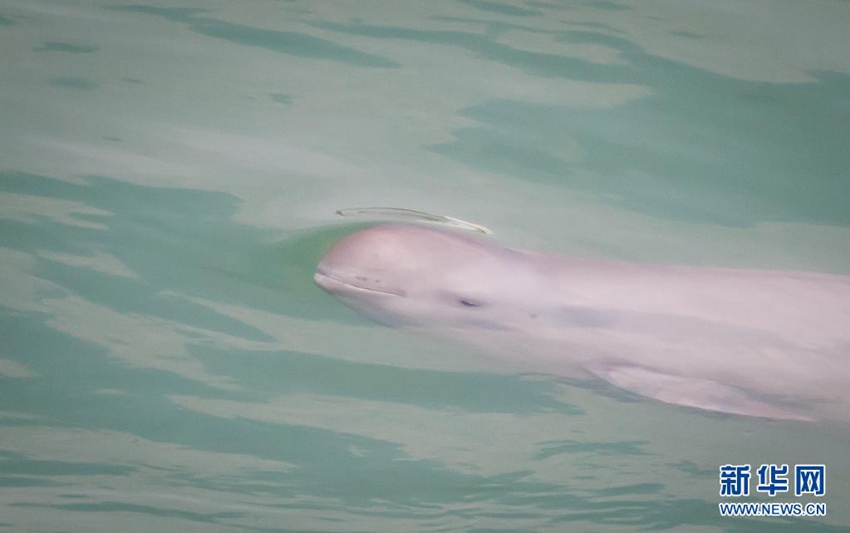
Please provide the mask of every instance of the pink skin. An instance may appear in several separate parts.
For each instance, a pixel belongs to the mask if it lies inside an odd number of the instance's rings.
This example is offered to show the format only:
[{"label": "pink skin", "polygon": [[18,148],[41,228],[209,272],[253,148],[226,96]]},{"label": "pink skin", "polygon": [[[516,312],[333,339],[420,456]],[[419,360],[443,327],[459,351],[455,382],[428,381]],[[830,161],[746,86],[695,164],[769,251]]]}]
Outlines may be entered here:
[{"label": "pink skin", "polygon": [[442,229],[385,223],[356,233],[338,242],[322,260],[314,276],[317,284],[347,305],[380,322],[472,347],[487,355],[517,362],[517,368],[579,378],[600,378],[632,392],[670,403],[721,412],[781,419],[850,420],[850,277],[810,273],[646,265],[545,255],[503,247],[492,241]]}]

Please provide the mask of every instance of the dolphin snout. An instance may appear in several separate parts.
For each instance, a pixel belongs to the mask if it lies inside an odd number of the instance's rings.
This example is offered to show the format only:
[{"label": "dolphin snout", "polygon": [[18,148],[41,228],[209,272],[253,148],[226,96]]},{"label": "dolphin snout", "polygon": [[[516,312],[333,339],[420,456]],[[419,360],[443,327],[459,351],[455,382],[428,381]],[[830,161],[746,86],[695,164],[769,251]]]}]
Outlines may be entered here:
[{"label": "dolphin snout", "polygon": [[346,293],[351,294],[356,293],[362,296],[375,295],[407,296],[404,285],[399,279],[399,257],[405,249],[403,234],[404,228],[386,225],[382,225],[360,231],[349,236],[334,245],[321,260],[314,274],[314,281],[321,287],[332,294]]},{"label": "dolphin snout", "polygon": [[347,268],[333,268],[327,265],[322,261],[318,266],[314,274],[314,282],[320,287],[331,294],[348,293],[358,293],[362,295],[372,294],[377,295],[406,296],[406,291],[399,288],[388,286],[384,283],[381,277],[357,272]]}]

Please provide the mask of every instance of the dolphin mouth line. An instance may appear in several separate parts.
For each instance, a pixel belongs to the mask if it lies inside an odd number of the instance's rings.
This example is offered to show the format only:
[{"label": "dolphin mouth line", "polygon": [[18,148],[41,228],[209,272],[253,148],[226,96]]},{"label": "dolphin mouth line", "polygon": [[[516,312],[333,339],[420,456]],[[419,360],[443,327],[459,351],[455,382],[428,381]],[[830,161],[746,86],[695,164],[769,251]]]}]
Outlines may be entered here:
[{"label": "dolphin mouth line", "polygon": [[314,280],[320,287],[328,289],[335,287],[346,289],[346,290],[372,294],[377,294],[389,296],[406,296],[405,291],[384,289],[376,289],[368,287],[364,287],[332,276],[322,269],[318,269],[314,274]]}]

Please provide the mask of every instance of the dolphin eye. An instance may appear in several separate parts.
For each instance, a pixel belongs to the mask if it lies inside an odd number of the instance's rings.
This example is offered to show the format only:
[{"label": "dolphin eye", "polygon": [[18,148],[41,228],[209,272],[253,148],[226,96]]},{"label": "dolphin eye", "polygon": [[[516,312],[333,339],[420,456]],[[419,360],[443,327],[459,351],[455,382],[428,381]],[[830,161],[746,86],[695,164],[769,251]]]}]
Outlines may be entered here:
[{"label": "dolphin eye", "polygon": [[488,305],[486,300],[463,293],[444,291],[439,294],[439,298],[443,305],[450,306],[455,306],[469,308],[482,308]]}]

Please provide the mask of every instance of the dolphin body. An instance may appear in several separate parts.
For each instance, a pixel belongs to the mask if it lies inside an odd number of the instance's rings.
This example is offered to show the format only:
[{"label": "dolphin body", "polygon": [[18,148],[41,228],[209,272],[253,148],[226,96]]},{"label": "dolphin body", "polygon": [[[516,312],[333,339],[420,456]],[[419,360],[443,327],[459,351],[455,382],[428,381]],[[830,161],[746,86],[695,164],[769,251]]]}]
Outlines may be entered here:
[{"label": "dolphin body", "polygon": [[581,380],[600,378],[630,392],[673,404],[726,413],[778,419],[850,421],[850,277],[814,273],[634,264],[549,255],[504,247],[489,241],[450,231],[410,225],[382,224],[356,233],[338,242],[322,259],[313,277],[319,286],[349,306],[382,323],[460,343],[517,364],[522,370],[546,372]]}]

